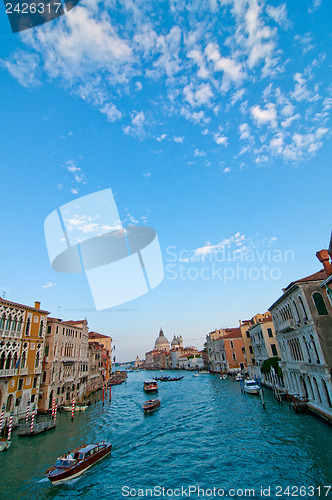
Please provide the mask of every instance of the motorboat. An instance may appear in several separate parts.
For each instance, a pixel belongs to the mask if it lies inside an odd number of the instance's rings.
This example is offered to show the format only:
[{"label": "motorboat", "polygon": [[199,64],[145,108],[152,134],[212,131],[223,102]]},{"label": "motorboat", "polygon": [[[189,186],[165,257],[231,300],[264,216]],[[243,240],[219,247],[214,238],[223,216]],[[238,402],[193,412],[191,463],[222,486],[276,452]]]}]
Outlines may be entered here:
[{"label": "motorboat", "polygon": [[152,379],[148,379],[144,381],[144,385],[143,387],[144,391],[149,392],[154,392],[158,391],[158,385],[156,381],[157,380]]},{"label": "motorboat", "polygon": [[195,377],[197,377],[201,374],[198,373],[193,375]]},{"label": "motorboat", "polygon": [[184,376],[179,376],[181,377],[177,377],[169,378],[168,382],[169,381],[178,381],[184,378]]},{"label": "motorboat", "polygon": [[158,399],[152,399],[148,401],[143,405],[143,409],[145,413],[150,413],[154,411],[160,407],[160,400]]},{"label": "motorboat", "polygon": [[238,373],[235,379],[237,381],[242,381],[243,379],[243,377],[241,373]]},{"label": "motorboat", "polygon": [[260,387],[256,380],[252,379],[247,379],[245,380],[244,381],[244,391],[249,394],[259,394],[260,388]]},{"label": "motorboat", "polygon": [[48,469],[45,474],[52,484],[58,484],[77,477],[84,473],[87,469],[106,456],[111,452],[112,444],[103,442],[98,444],[90,444],[79,447],[70,452],[65,453],[65,454],[57,459],[55,465]]}]

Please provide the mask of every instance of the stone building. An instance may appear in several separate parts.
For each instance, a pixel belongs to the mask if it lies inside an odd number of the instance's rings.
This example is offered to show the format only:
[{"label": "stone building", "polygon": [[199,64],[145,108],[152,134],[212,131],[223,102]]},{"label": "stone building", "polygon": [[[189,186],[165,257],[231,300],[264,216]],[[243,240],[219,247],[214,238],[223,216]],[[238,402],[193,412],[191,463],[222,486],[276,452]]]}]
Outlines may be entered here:
[{"label": "stone building", "polygon": [[47,316],[49,312],[40,309],[40,302],[36,302],[34,307],[23,305],[0,298],[0,408],[5,404],[5,419],[9,416],[11,410],[14,410],[14,422],[25,415],[28,403],[37,404],[42,366]]},{"label": "stone building", "polygon": [[246,361],[244,355],[244,347],[240,328],[227,328],[225,329],[218,329],[208,334],[206,338],[209,368],[213,372],[223,373],[235,371],[239,369],[243,370],[246,366]]},{"label": "stone building", "polygon": [[66,321],[54,318],[48,318],[43,364],[43,369],[38,406],[40,410],[44,411],[51,408],[53,397],[57,400],[59,405],[70,404],[75,396],[76,401],[83,400],[87,390],[88,374],[88,325],[86,319],[78,321]]},{"label": "stone building", "polygon": [[[332,421],[331,346],[332,318],[332,311],[331,304],[324,293],[325,284],[332,274],[332,267],[329,260],[325,260],[324,269],[311,275],[292,282],[283,290],[283,294],[270,308],[275,329],[276,338],[279,345],[284,384],[289,393],[307,397],[309,401],[309,409]],[[321,252],[316,255],[322,257]]]},{"label": "stone building", "polygon": [[170,349],[170,344],[168,340],[164,335],[162,328],[160,328],[159,336],[157,338],[155,342],[155,349],[158,350],[165,351],[169,351]]},{"label": "stone building", "polygon": [[255,363],[250,364],[248,368],[249,374],[252,378],[256,377],[261,378],[269,385],[273,384],[273,382],[268,375],[263,376],[260,369],[265,360],[274,357],[279,357],[280,353],[275,335],[275,331],[274,326],[270,312],[268,311],[262,315],[257,313],[252,319],[252,324],[248,330],[250,335],[251,342],[254,354]]}]

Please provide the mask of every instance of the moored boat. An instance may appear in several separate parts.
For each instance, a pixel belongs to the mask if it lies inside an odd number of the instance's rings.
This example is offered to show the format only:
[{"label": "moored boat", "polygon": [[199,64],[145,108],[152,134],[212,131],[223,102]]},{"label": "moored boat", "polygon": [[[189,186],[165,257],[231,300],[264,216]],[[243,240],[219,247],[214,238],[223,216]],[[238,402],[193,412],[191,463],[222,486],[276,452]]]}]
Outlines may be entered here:
[{"label": "moored boat", "polygon": [[[85,411],[88,407],[88,405],[75,405],[75,411]],[[65,411],[71,412],[72,410],[72,405],[70,406],[64,406],[61,408]]]},{"label": "moored boat", "polygon": [[242,381],[243,377],[241,373],[238,373],[235,379],[237,381]]},{"label": "moored boat", "polygon": [[158,386],[157,382],[153,379],[148,379],[144,381],[144,385],[143,387],[144,391],[149,392],[154,392],[158,391]]},{"label": "moored boat", "polygon": [[0,452],[5,451],[9,448],[11,444],[11,440],[9,440],[4,438],[0,438]]},{"label": "moored boat", "polygon": [[180,376],[180,377],[169,378],[168,382],[169,381],[178,381],[184,378],[184,376]]},{"label": "moored boat", "polygon": [[249,394],[259,394],[260,388],[260,387],[256,381],[257,380],[251,379],[248,379],[244,380],[244,391]]},{"label": "moored boat", "polygon": [[143,409],[145,413],[149,413],[154,411],[160,407],[160,400],[158,399],[153,399],[155,400],[150,400],[145,403],[144,402]]},{"label": "moored boat", "polygon": [[58,458],[54,466],[48,469],[45,474],[48,479],[54,484],[58,484],[77,477],[84,473],[89,468],[111,452],[112,445],[108,443],[101,443],[97,444],[92,444],[84,445],[64,454],[64,455]]}]

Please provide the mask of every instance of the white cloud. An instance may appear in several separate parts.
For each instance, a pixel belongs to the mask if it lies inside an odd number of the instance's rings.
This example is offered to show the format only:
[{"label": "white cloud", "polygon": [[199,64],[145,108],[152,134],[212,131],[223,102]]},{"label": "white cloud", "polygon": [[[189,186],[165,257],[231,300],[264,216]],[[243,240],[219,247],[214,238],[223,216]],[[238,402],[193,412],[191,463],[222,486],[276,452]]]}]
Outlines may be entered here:
[{"label": "white cloud", "polygon": [[294,121],[300,119],[301,117],[299,113],[296,114],[287,118],[283,121],[281,122],[281,126],[284,128],[286,128],[290,126],[293,122]]},{"label": "white cloud", "polygon": [[36,75],[39,73],[39,58],[37,54],[31,54],[22,50],[18,50],[13,56],[11,60],[1,60],[1,64],[6,68],[13,77],[17,79],[22,86],[27,87],[34,87],[40,83]]},{"label": "white cloud", "polygon": [[307,85],[307,81],[301,73],[296,73],[294,76],[295,83],[294,91],[290,95],[297,101],[304,101],[313,102],[319,100],[320,97],[318,93],[318,89],[316,86],[313,92],[309,90]]},{"label": "white cloud", "polygon": [[165,139],[167,134],[163,134],[161,135],[155,139],[160,142],[161,142]]},{"label": "white cloud", "polygon": [[193,107],[201,106],[205,104],[208,104],[213,96],[213,93],[209,84],[201,83],[195,90],[193,83],[188,84],[183,90],[186,101]]},{"label": "white cloud", "polygon": [[228,138],[219,134],[214,134],[214,138],[215,142],[219,145],[227,145],[228,141]]},{"label": "white cloud", "polygon": [[197,76],[203,79],[207,79],[210,75],[210,71],[207,69],[204,57],[201,51],[197,49],[193,49],[187,53],[187,57],[193,59],[196,64],[197,64],[199,69],[197,73]]},{"label": "white cloud", "polygon": [[240,138],[241,139],[243,140],[248,139],[251,137],[250,130],[250,128],[248,124],[246,123],[244,123],[239,126]]},{"label": "white cloud", "polygon": [[196,148],[194,152],[194,156],[197,157],[199,157],[206,156],[206,152],[202,151],[197,148]]},{"label": "white cloud", "polygon": [[237,62],[236,60],[229,57],[222,57],[220,54],[219,49],[217,45],[210,42],[206,47],[205,52],[208,60],[214,62],[214,70],[217,72],[223,72],[224,78],[221,86],[222,90],[227,90],[231,82],[239,83],[243,80],[245,76],[241,63]]},{"label": "white cloud", "polygon": [[175,136],[173,140],[175,141],[173,142],[179,143],[183,143],[183,142],[185,138],[184,136]]},{"label": "white cloud", "polygon": [[77,188],[73,188],[70,190],[72,194],[78,194],[78,190],[79,191]]},{"label": "white cloud", "polygon": [[283,4],[276,7],[269,5],[265,8],[269,16],[278,24],[285,27],[288,25],[287,15],[286,4]]},{"label": "white cloud", "polygon": [[251,110],[252,115],[258,125],[261,125],[268,124],[274,127],[276,126],[277,122],[276,123],[277,114],[274,103],[268,103],[265,105],[265,109],[260,108],[260,106],[258,105],[252,107]]},{"label": "white cloud", "polygon": [[224,174],[225,173],[229,173],[231,170],[231,168],[229,167],[227,167],[223,169]]},{"label": "white cloud", "polygon": [[151,175],[151,173],[149,172],[145,173],[142,175],[145,177],[150,177]]},{"label": "white cloud", "polygon": [[123,128],[124,133],[128,135],[130,135],[137,138],[142,138],[144,135],[144,133],[145,115],[143,111],[138,112],[134,110],[134,112],[130,114],[131,118],[131,125],[129,125]]},{"label": "white cloud", "polygon": [[42,288],[48,288],[53,287],[58,285],[56,283],[48,282],[46,284],[42,285]]}]

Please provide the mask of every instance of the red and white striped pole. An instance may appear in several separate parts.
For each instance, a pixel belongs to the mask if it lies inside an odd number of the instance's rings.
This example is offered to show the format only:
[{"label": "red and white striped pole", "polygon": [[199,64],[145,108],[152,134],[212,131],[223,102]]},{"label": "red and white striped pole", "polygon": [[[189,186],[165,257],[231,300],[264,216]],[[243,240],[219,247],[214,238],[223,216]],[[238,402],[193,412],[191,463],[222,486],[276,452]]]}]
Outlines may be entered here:
[{"label": "red and white striped pole", "polygon": [[12,410],[11,409],[10,415],[8,431],[8,436],[7,440],[10,441],[11,439],[12,425],[13,419],[13,415],[14,411]]},{"label": "red and white striped pole", "polygon": [[3,423],[5,411],[5,403],[4,405],[3,403],[2,408],[0,419],[0,432],[3,426]]},{"label": "red and white striped pole", "polygon": [[35,412],[35,405],[33,405],[32,413],[31,418],[31,425],[30,430],[32,434],[34,426]]},{"label": "red and white striped pole", "polygon": [[55,398],[53,398],[52,403],[52,417],[54,417],[55,403]]},{"label": "red and white striped pole", "polygon": [[30,401],[28,401],[27,409],[26,414],[26,426],[28,423],[30,411]]},{"label": "red and white striped pole", "polygon": [[75,404],[75,398],[73,398],[72,408],[71,417],[72,422],[74,418]]},{"label": "red and white striped pole", "polygon": [[57,414],[57,401],[55,402],[54,415],[54,423],[56,422]]}]

